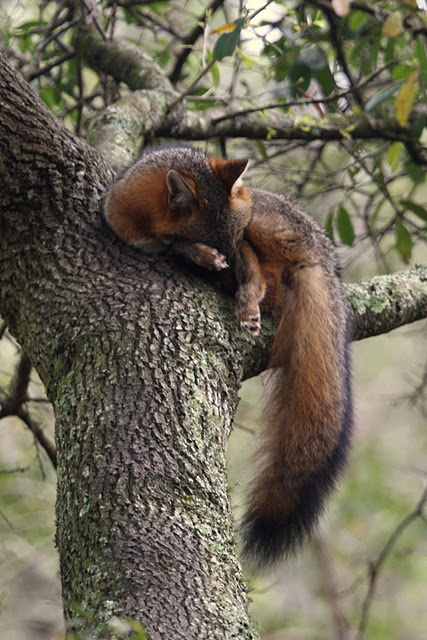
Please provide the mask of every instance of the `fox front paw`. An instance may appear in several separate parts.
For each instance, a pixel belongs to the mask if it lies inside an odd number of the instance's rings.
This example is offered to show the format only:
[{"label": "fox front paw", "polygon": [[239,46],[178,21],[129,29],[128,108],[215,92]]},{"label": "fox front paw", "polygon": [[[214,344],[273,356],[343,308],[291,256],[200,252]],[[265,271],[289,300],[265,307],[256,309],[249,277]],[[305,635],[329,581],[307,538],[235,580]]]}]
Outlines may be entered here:
[{"label": "fox front paw", "polygon": [[219,271],[228,268],[228,264],[226,258],[223,254],[221,254],[215,249],[212,251],[216,254],[213,263],[215,269]]},{"label": "fox front paw", "polygon": [[256,337],[260,333],[261,327],[261,319],[259,310],[258,308],[258,312],[253,311],[252,313],[241,310],[238,311],[238,319],[241,327],[244,328],[250,332],[252,336]]}]

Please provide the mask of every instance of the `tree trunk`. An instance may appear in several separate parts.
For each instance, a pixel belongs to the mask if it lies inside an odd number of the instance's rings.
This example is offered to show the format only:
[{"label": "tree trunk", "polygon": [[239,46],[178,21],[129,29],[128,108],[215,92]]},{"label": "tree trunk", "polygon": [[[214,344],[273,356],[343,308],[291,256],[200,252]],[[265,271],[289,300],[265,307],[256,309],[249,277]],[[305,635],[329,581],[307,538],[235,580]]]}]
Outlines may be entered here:
[{"label": "tree trunk", "polygon": [[101,195],[113,175],[100,156],[61,127],[5,61],[0,78],[1,116],[0,142],[1,156],[1,309],[5,320],[30,357],[42,379],[55,410],[58,459],[57,537],[66,619],[108,638],[110,633],[104,625],[114,616],[139,620],[152,638],[257,638],[248,618],[246,592],[236,554],[233,522],[226,487],[226,447],[243,372],[241,360],[234,355],[252,350],[252,341],[243,333],[229,330],[234,323],[233,305],[207,283],[165,259],[152,260],[117,241],[100,216]]}]

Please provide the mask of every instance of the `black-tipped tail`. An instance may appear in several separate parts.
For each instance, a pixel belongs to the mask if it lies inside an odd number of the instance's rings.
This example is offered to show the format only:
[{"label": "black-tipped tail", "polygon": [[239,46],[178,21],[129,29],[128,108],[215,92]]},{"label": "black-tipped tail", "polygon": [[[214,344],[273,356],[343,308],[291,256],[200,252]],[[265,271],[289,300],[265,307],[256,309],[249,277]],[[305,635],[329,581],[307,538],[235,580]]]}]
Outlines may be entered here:
[{"label": "black-tipped tail", "polygon": [[[353,429],[353,413],[351,391],[350,357],[349,352],[350,333],[347,327],[344,360],[345,378],[342,385],[344,401],[344,408],[339,436],[331,455],[317,471],[311,472],[299,488],[288,483],[287,465],[292,465],[292,459],[287,460],[285,450],[280,487],[276,479],[272,487],[272,493],[269,500],[264,502],[265,509],[255,505],[252,498],[246,515],[242,523],[243,549],[243,558],[255,569],[265,569],[277,563],[285,557],[293,554],[312,534],[324,509],[326,500],[334,488],[338,479],[346,467]],[[289,508],[289,495],[292,499],[292,508]]]}]

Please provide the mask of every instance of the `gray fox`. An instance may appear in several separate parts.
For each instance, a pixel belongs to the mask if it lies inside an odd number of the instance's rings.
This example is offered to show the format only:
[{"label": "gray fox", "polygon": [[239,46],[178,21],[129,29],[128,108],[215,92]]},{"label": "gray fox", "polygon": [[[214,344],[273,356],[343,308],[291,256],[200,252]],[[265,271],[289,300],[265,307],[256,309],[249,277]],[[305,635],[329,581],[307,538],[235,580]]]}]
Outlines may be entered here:
[{"label": "gray fox", "polygon": [[295,551],[312,532],[322,511],[325,500],[346,464],[350,444],[353,420],[349,347],[351,335],[338,269],[331,244],[319,226],[291,200],[263,189],[244,187],[241,178],[248,164],[247,160],[217,160],[189,146],[167,146],[144,154],[109,188],[104,210],[107,221],[123,240],[149,251],[164,251],[168,246],[204,268],[231,271],[236,281],[236,306],[239,322],[256,336],[260,329],[260,310],[271,312],[278,321],[266,375],[268,380],[259,449],[256,455],[257,472],[249,494],[247,513],[243,521],[244,555],[257,566],[266,566]]}]

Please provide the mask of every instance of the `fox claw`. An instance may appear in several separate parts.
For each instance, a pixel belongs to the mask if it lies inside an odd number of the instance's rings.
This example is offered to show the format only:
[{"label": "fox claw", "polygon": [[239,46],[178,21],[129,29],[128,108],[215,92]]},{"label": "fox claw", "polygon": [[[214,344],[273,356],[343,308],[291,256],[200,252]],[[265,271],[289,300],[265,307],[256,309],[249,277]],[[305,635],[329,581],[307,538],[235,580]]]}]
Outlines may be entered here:
[{"label": "fox claw", "polygon": [[260,316],[251,316],[247,319],[239,321],[241,327],[246,329],[255,337],[259,335],[261,328]]},{"label": "fox claw", "polygon": [[212,251],[214,259],[212,264],[215,269],[215,270],[219,271],[228,268],[228,264],[225,256],[221,254],[214,249]]}]

